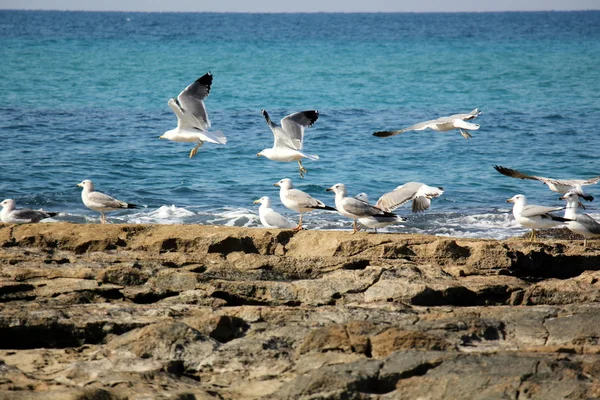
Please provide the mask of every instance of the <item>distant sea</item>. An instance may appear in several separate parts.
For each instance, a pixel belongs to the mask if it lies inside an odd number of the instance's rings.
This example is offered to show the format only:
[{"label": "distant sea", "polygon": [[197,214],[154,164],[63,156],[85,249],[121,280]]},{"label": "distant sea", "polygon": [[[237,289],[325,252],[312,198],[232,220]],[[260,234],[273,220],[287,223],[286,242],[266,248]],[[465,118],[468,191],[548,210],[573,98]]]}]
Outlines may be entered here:
[{"label": "distant sea", "polygon": [[[294,219],[298,217],[281,205],[275,182],[289,176],[297,187],[333,206],[333,196],[324,190],[336,183],[345,183],[351,195],[366,191],[372,200],[406,182],[419,181],[446,189],[425,213],[411,214],[409,205],[396,210],[410,221],[385,231],[504,239],[527,231],[516,224],[505,200],[518,192],[527,195],[531,203],[560,207],[564,203],[542,183],[503,177],[492,168],[497,164],[533,174],[559,178],[590,177],[600,175],[600,12],[301,14],[137,13],[0,11],[0,198],[14,198],[19,206],[62,212],[55,220],[97,224],[99,215],[83,206],[77,183],[90,178],[99,190],[144,207],[108,215],[112,223],[170,223],[260,226],[253,200],[270,195],[275,209]],[[224,146],[205,144],[194,159],[187,158],[192,145],[157,139],[177,122],[166,102],[208,70],[215,76],[206,105],[215,129],[223,131],[230,141]],[[272,146],[273,138],[259,110],[267,109],[275,121],[294,111],[318,108],[321,117],[305,135],[305,151],[322,159],[304,162],[309,175],[300,180],[296,163],[279,163],[255,156],[261,149]],[[468,112],[477,107],[484,112],[475,122],[482,125],[469,141],[456,132],[410,132],[384,139],[371,136],[375,130],[397,129],[440,116]],[[350,221],[332,212],[307,213],[304,224],[310,229],[350,229]],[[588,191],[598,198],[586,207],[591,216],[600,217],[600,186],[590,186]]]}]

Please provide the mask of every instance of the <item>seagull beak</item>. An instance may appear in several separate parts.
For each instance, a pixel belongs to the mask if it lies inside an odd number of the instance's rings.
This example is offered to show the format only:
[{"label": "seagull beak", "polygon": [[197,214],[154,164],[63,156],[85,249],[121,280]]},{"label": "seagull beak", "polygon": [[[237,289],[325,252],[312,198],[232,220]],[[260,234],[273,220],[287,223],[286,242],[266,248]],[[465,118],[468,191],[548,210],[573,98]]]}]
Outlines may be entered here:
[{"label": "seagull beak", "polygon": [[329,187],[331,188],[327,188],[326,191],[333,191],[333,188]]},{"label": "seagull beak", "polygon": [[80,183],[78,183],[77,185],[78,187],[82,187],[84,186]]},{"label": "seagull beak", "polygon": [[159,139],[164,139],[164,135],[160,135],[162,136],[159,136]]},{"label": "seagull beak", "polygon": [[513,198],[509,198],[511,199],[507,199],[506,202],[508,202],[513,203],[514,202]]},{"label": "seagull beak", "polygon": [[559,196],[559,200],[565,200],[565,196],[561,196],[560,198]]},{"label": "seagull beak", "polygon": [[272,186],[280,186],[280,184],[278,183],[276,183]]},{"label": "seagull beak", "polygon": [[256,204],[261,202],[260,199],[258,199],[254,201],[253,204]]},{"label": "seagull beak", "polygon": [[261,156],[261,153],[257,153],[256,156],[259,157]]}]

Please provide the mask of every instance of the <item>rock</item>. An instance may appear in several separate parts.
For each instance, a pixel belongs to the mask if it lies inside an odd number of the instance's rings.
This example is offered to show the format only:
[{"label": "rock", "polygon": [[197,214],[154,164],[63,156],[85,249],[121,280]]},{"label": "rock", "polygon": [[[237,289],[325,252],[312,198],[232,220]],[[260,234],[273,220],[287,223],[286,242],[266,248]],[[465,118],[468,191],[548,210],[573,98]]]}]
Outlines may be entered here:
[{"label": "rock", "polygon": [[0,225],[0,399],[193,399],[278,399],[555,398],[600,398],[600,336],[596,325],[599,318],[600,242],[591,240],[587,249],[567,238],[531,242],[517,238],[502,241],[399,234],[373,234],[332,231],[292,231],[204,226],[103,225],[46,224]]}]

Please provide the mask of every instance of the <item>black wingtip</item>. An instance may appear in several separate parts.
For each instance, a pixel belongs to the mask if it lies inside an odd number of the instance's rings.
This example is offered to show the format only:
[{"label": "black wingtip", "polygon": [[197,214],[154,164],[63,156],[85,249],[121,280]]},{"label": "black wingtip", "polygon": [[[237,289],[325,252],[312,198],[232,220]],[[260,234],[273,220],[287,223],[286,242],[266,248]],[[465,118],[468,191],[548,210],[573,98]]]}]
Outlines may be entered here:
[{"label": "black wingtip", "polygon": [[210,88],[213,80],[213,76],[210,72],[211,71],[208,72],[196,80],[196,82],[202,85],[207,86],[208,90],[208,92],[210,92]]},{"label": "black wingtip", "polygon": [[128,203],[127,206],[128,209],[135,209],[139,208],[139,206],[135,204]]},{"label": "black wingtip", "polygon": [[310,121],[309,127],[310,126],[311,126],[315,123],[319,116],[319,114],[318,110],[307,110],[309,111],[304,111],[303,113]]},{"label": "black wingtip", "polygon": [[337,209],[333,207],[327,206],[323,206],[325,207],[321,207],[321,209],[331,211],[337,211]]},{"label": "black wingtip", "polygon": [[585,194],[579,194],[580,197],[587,201],[593,201],[594,199],[595,198],[591,195]]},{"label": "black wingtip", "polygon": [[373,136],[380,137],[388,137],[393,135],[393,132],[389,131],[378,131],[373,133]]}]

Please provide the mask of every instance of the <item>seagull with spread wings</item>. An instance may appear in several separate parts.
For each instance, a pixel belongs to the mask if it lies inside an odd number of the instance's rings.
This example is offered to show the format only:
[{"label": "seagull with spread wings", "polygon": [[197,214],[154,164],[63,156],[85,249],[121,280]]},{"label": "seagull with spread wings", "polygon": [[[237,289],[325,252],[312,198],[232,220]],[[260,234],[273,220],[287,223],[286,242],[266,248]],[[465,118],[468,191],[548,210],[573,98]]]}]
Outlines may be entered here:
[{"label": "seagull with spread wings", "polygon": [[165,132],[160,138],[170,140],[176,142],[190,142],[198,144],[191,151],[189,157],[191,158],[195,156],[199,148],[206,142],[226,145],[227,139],[221,131],[208,132],[211,124],[203,101],[209,94],[213,78],[212,74],[209,72],[204,75],[188,86],[175,98],[169,99],[168,104],[177,117],[178,122],[176,128]]},{"label": "seagull with spread wings", "polygon": [[430,129],[440,132],[444,132],[455,129],[458,129],[461,135],[467,140],[473,136],[466,130],[478,130],[481,125],[472,123],[466,121],[473,119],[480,115],[482,113],[477,108],[467,114],[458,114],[418,123],[409,127],[394,131],[380,131],[373,133],[374,136],[381,137],[387,137],[397,135],[409,131],[420,131]]},{"label": "seagull with spread wings", "polygon": [[538,176],[528,175],[516,170],[496,165],[494,168],[500,173],[507,176],[520,179],[537,180],[547,185],[550,190],[564,195],[570,191],[577,193],[577,195],[588,201],[592,201],[594,197],[584,192],[582,186],[594,184],[598,183],[600,180],[600,175],[589,179],[562,179],[562,180]]},{"label": "seagull with spread wings", "polygon": [[441,196],[444,192],[443,187],[432,187],[420,182],[408,182],[387,193],[386,193],[380,197],[375,206],[387,212],[391,212],[406,203],[412,200],[412,212],[415,213],[427,210],[431,204],[431,199]]},{"label": "seagull with spread wings", "polygon": [[304,157],[315,161],[320,158],[316,155],[310,155],[303,152],[303,141],[305,128],[311,127],[318,118],[319,114],[317,110],[311,110],[294,113],[285,117],[281,121],[281,125],[278,125],[271,120],[267,111],[263,109],[261,111],[274,136],[274,144],[272,148],[265,149],[256,154],[259,156],[263,156],[271,160],[283,162],[297,161],[299,166],[299,171],[302,179],[307,171],[303,166],[301,161]]}]

